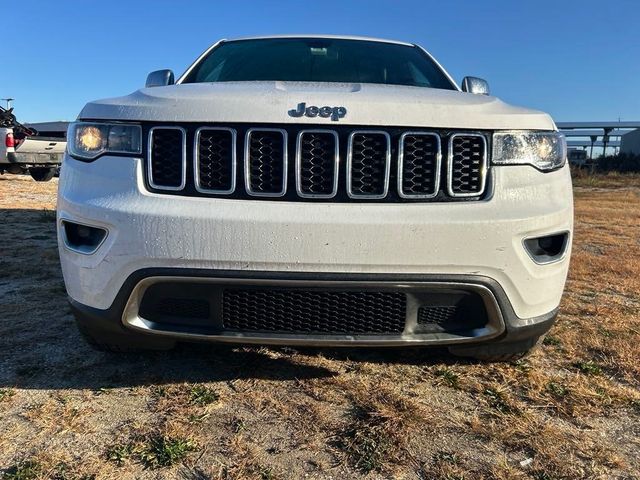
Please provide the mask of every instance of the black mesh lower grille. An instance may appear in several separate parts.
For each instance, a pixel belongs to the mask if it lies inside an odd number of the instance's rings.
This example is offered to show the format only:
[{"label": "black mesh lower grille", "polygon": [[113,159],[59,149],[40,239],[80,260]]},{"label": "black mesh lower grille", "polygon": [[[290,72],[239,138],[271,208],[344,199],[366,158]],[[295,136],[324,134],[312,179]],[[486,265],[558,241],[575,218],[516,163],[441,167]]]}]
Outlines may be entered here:
[{"label": "black mesh lower grille", "polygon": [[166,188],[179,188],[183,182],[183,156],[184,140],[183,133],[180,129],[172,128],[163,128],[159,129],[154,129],[151,134],[151,145],[150,172],[151,176],[150,180],[153,185]]},{"label": "black mesh lower grille", "polygon": [[456,135],[451,139],[450,166],[451,172],[450,187],[453,194],[473,195],[481,193],[484,187],[484,170],[486,162],[486,143],[484,137],[480,135],[461,135]]},{"label": "black mesh lower grille", "polygon": [[233,143],[233,133],[229,130],[221,130],[205,129],[200,131],[197,145],[198,187],[202,190],[214,192],[228,192],[233,190],[233,154],[235,147]]},{"label": "black mesh lower grille", "polygon": [[382,133],[355,133],[352,138],[351,143],[351,170],[350,193],[354,196],[384,196],[387,183],[386,173],[390,146],[388,137]]},{"label": "black mesh lower grille", "polygon": [[278,131],[265,131],[259,130],[250,132],[249,136],[248,155],[247,154],[249,191],[254,194],[275,195],[284,193],[286,187],[285,182],[285,166],[286,162],[284,136],[282,132]]},{"label": "black mesh lower grille", "polygon": [[343,334],[400,334],[404,330],[406,315],[406,294],[397,292],[327,291],[295,289],[225,289],[223,296],[223,321],[225,329],[235,331],[262,332]]}]

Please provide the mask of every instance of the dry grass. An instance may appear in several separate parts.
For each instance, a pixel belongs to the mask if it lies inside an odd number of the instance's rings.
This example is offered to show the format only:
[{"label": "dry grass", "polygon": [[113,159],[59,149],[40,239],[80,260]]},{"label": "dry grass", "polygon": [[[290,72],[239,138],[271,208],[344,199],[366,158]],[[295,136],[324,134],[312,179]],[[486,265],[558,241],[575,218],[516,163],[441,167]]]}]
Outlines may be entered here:
[{"label": "dry grass", "polygon": [[55,243],[55,182],[39,185],[26,177],[0,176],[0,350],[0,479],[174,478],[187,479],[392,478],[443,479],[628,479],[640,477],[640,346],[640,183],[637,176],[610,175],[576,180],[576,231],[570,276],[560,318],[538,353],[514,365],[470,363],[428,350],[307,350],[186,345],[172,352],[143,355],[107,355],[94,352],[78,337],[65,301]]},{"label": "dry grass", "polygon": [[577,187],[594,188],[603,188],[607,189],[614,188],[618,189],[623,188],[636,188],[640,186],[640,173],[622,173],[614,171],[603,173],[592,174],[588,168],[572,168],[573,185]]}]

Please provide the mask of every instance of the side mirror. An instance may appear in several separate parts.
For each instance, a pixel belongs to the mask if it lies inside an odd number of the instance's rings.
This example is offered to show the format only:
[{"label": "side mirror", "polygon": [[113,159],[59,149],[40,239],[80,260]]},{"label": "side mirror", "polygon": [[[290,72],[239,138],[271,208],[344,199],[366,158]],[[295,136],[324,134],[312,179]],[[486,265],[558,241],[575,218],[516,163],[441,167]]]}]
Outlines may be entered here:
[{"label": "side mirror", "polygon": [[463,78],[462,87],[462,91],[474,94],[486,95],[490,95],[489,85],[487,81],[477,77],[467,76]]},{"label": "side mirror", "polygon": [[163,69],[152,72],[147,76],[145,87],[147,88],[152,87],[172,85],[175,83],[174,74],[171,70],[167,69]]}]

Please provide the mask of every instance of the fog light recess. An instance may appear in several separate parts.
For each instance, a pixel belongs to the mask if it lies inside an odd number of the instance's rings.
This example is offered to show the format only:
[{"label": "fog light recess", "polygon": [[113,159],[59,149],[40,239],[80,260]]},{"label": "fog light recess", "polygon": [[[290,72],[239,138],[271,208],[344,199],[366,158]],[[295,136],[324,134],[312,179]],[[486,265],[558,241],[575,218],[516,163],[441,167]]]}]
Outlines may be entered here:
[{"label": "fog light recess", "polygon": [[91,254],[95,252],[107,236],[107,230],[103,228],[86,225],[73,222],[64,219],[62,222],[64,241],[67,248],[76,252],[84,254]]},{"label": "fog light recess", "polygon": [[539,264],[545,264],[554,262],[560,260],[564,255],[568,246],[569,232],[563,232],[546,236],[524,239],[524,246],[533,261]]}]

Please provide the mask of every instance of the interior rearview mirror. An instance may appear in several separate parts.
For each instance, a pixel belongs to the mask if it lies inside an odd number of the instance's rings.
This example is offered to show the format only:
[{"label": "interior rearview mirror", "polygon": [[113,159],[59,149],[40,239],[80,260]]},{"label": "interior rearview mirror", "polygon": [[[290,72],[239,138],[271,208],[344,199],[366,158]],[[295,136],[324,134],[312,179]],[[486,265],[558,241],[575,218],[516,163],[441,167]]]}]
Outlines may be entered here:
[{"label": "interior rearview mirror", "polygon": [[162,86],[173,85],[175,81],[174,77],[174,73],[169,69],[160,70],[154,71],[148,74],[146,81],[145,88]]},{"label": "interior rearview mirror", "polygon": [[469,93],[485,95],[489,95],[490,93],[489,85],[487,81],[483,79],[476,77],[471,76],[467,76],[463,78],[462,86],[462,90]]}]

